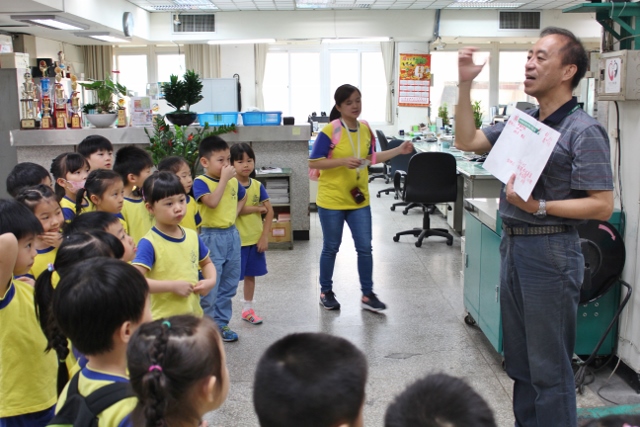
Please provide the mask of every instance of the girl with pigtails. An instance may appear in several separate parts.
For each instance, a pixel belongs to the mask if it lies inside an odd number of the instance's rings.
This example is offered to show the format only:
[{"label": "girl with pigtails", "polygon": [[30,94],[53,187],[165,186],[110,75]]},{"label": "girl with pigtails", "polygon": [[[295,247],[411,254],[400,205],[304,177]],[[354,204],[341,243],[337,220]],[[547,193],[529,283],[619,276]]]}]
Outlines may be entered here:
[{"label": "girl with pigtails", "polygon": [[226,365],[226,357],[217,325],[207,316],[200,318],[189,315],[181,315],[158,320],[142,325],[131,339],[127,351],[127,359],[131,385],[138,399],[138,403],[132,414],[133,427],[182,426],[201,425],[201,419],[204,414],[220,407],[226,399],[229,388],[229,377]]}]

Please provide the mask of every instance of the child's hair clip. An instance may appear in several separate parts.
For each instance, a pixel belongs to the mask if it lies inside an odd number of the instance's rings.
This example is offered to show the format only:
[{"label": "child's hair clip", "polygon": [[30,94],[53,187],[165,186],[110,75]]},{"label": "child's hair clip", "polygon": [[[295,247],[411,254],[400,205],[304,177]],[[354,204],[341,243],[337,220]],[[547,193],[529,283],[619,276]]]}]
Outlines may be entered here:
[{"label": "child's hair clip", "polygon": [[47,270],[50,272],[54,272],[55,271],[55,267],[53,263],[49,263],[47,266]]},{"label": "child's hair clip", "polygon": [[154,364],[156,365],[152,365],[148,368],[148,372],[158,371],[161,372],[163,371],[162,367],[160,365]]},{"label": "child's hair clip", "polygon": [[162,325],[166,326],[167,328],[171,328],[171,323],[167,320],[166,320],[162,322]]}]

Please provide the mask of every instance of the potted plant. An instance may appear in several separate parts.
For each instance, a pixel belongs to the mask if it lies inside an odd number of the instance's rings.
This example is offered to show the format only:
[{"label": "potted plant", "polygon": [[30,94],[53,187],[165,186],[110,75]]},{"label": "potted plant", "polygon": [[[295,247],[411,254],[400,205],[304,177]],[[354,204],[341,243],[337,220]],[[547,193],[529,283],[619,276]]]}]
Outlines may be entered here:
[{"label": "potted plant", "polygon": [[219,135],[230,132],[237,131],[235,125],[225,125],[217,127],[210,127],[206,122],[204,127],[196,128],[194,132],[187,133],[188,129],[178,125],[170,126],[165,123],[164,117],[160,115],[155,115],[153,122],[153,134],[150,133],[145,126],[144,131],[149,139],[150,144],[147,148],[151,155],[155,166],[163,159],[170,156],[182,156],[190,166],[193,175],[195,175],[198,164],[199,152],[198,150],[201,140],[212,135]]},{"label": "potted plant", "polygon": [[482,127],[483,118],[482,109],[480,105],[481,101],[474,101],[472,104],[472,110],[474,118],[475,125],[478,130]]},{"label": "potted plant", "polygon": [[120,97],[126,96],[127,90],[125,86],[113,81],[108,77],[104,80],[96,80],[90,83],[80,83],[84,88],[95,92],[95,102],[90,104],[85,104],[82,108],[82,112],[86,115],[88,120],[96,127],[108,127],[113,124],[117,117],[117,106],[113,96]]},{"label": "potted plant", "polygon": [[448,108],[446,103],[444,103],[439,107],[438,108],[438,117],[442,119],[442,123],[443,127],[448,126],[450,122],[449,121]]},{"label": "potted plant", "polygon": [[202,92],[203,85],[199,75],[193,70],[187,70],[180,81],[178,75],[171,75],[168,83],[163,84],[164,98],[169,106],[175,108],[174,112],[166,114],[166,118],[174,125],[187,126],[194,122],[197,116],[197,113],[190,112],[190,107],[203,99]]}]

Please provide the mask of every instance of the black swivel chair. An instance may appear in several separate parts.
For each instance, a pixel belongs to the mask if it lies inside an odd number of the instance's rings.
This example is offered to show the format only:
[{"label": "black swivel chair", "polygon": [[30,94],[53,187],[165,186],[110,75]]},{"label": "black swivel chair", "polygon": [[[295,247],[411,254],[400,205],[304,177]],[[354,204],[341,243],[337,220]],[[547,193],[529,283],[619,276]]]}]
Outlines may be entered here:
[{"label": "black swivel chair", "polygon": [[[413,202],[425,205],[448,202],[455,202],[457,194],[457,179],[456,160],[451,154],[439,152],[426,152],[416,154],[411,158],[405,179],[403,195],[403,200],[409,203]],[[430,209],[424,209],[423,224],[422,228],[416,228],[397,233],[392,239],[397,243],[401,235],[413,235],[419,239],[415,242],[415,247],[420,247],[424,238],[431,236],[439,236],[447,238],[447,245],[451,246],[453,242],[453,237],[447,229],[438,229],[430,227]]]},{"label": "black swivel chair", "polygon": [[[381,173],[370,174],[369,178],[369,182],[372,182],[374,179],[379,178],[385,179],[384,180],[387,185],[391,180],[391,176],[389,173],[389,162],[384,162],[382,165],[382,169]],[[388,144],[388,140],[382,131],[376,129],[376,138],[380,145],[381,151],[385,151],[389,149]]]}]

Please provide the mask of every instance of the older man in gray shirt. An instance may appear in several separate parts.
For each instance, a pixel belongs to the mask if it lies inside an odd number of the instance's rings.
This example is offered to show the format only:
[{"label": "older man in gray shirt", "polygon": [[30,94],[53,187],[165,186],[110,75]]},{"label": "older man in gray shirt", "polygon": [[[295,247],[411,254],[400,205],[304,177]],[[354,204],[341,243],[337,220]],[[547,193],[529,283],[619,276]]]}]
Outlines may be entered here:
[{"label": "older man in gray shirt", "polygon": [[[575,342],[577,310],[584,271],[584,261],[575,225],[589,219],[608,220],[613,210],[613,187],[608,136],[605,129],[594,119],[581,110],[571,92],[586,73],[588,56],[580,41],[570,31],[550,26],[542,31],[540,38],[529,52],[525,70],[524,92],[537,99],[540,109],[527,111],[531,116],[558,131],[561,135],[529,199],[525,201],[514,192],[514,175],[501,192],[499,210],[503,223],[501,247],[500,295],[506,372],[514,381],[513,406],[517,427],[573,427],[577,426],[575,385],[571,362]],[[481,130],[475,129],[470,98],[471,83],[484,67],[473,62],[474,48],[466,48],[459,51],[459,99],[456,111],[456,148],[481,153],[490,151],[504,128],[504,122]]]}]

